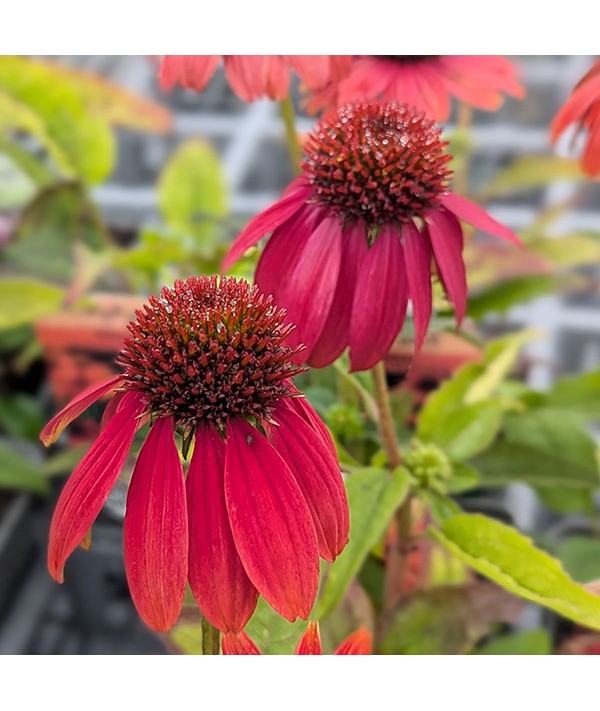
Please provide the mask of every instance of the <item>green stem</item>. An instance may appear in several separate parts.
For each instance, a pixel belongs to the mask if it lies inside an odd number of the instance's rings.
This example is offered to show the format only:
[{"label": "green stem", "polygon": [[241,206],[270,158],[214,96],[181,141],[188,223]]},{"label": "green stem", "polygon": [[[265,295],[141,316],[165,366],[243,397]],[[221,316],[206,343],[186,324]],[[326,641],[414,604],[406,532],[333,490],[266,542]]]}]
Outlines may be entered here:
[{"label": "green stem", "polygon": [[203,617],[201,625],[202,629],[202,655],[220,655],[220,631],[212,625]]},{"label": "green stem", "polygon": [[394,424],[384,362],[381,361],[372,368],[372,374],[375,392],[375,398],[378,408],[378,423],[379,431],[383,446],[387,455],[389,468],[393,469],[400,465],[402,460],[399,448],[397,436]]},{"label": "green stem", "polygon": [[[469,155],[461,156],[459,167],[454,171],[453,184],[453,191],[461,195],[467,195],[469,192]],[[473,112],[471,107],[463,102],[459,102],[457,110],[457,129],[460,134],[468,134],[471,125]]]},{"label": "green stem", "polygon": [[280,109],[285,128],[286,140],[293,170],[297,176],[300,172],[300,165],[302,157],[302,149],[296,128],[294,107],[289,95],[280,102]]},{"label": "green stem", "polygon": [[[394,514],[397,528],[395,540],[391,543],[386,562],[386,577],[384,595],[384,610],[391,610],[405,593],[405,582],[408,556],[412,534],[411,505],[411,497],[409,496]],[[397,438],[387,383],[384,362],[380,361],[371,369],[375,391],[375,397],[379,412],[378,423],[381,440],[387,455],[389,469],[393,469],[401,465],[402,461]]]}]

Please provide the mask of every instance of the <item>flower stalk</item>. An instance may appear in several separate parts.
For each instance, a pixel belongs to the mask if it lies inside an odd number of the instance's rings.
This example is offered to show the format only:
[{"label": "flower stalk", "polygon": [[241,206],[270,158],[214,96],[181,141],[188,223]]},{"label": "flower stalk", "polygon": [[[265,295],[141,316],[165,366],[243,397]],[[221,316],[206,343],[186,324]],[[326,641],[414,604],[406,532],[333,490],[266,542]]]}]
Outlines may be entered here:
[{"label": "flower stalk", "polygon": [[295,118],[295,114],[293,104],[289,93],[285,98],[280,101],[280,110],[284,125],[287,145],[294,175],[300,175],[300,165],[302,157],[302,148],[296,127]]},{"label": "flower stalk", "polygon": [[220,655],[220,646],[221,638],[220,631],[205,618],[203,618],[201,623],[202,635],[201,651],[203,655]]}]

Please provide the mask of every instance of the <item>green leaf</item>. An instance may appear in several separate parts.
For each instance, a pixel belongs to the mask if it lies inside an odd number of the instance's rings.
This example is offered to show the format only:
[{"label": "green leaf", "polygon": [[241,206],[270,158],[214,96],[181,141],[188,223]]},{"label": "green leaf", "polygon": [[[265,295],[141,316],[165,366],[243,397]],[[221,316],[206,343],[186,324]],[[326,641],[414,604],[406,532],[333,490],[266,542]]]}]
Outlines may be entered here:
[{"label": "green leaf", "polygon": [[527,249],[547,258],[563,267],[571,267],[581,265],[587,265],[600,262],[600,241],[596,236],[581,234],[569,234],[554,238],[536,239],[527,243]]},{"label": "green leaf", "polygon": [[511,592],[555,611],[567,618],[592,629],[600,629],[600,598],[592,594],[571,579],[557,560],[534,546],[531,540],[507,525],[478,514],[460,514],[446,521],[439,530],[429,529],[434,538],[462,561]]},{"label": "green leaf", "polygon": [[556,551],[556,555],[562,562],[568,573],[576,580],[582,583],[588,583],[600,579],[600,540],[592,538],[580,536],[573,536],[562,543]]},{"label": "green leaf", "polygon": [[505,421],[503,437],[470,463],[481,473],[481,486],[500,486],[516,480],[535,486],[560,486],[583,489],[594,489],[600,486],[600,477],[596,456],[596,443],[575,418],[557,409],[545,408],[519,414],[509,415]]},{"label": "green leaf", "polygon": [[71,472],[83,457],[89,448],[89,444],[82,444],[84,445],[71,446],[48,457],[40,467],[40,471],[44,477],[62,476]]},{"label": "green leaf", "polygon": [[23,393],[16,393],[11,396],[0,396],[0,427],[14,439],[31,440],[37,442],[39,433],[44,424],[40,405],[36,399]]},{"label": "green leaf", "polygon": [[447,520],[458,514],[463,510],[450,498],[432,490],[423,490],[419,495],[428,505],[434,520],[439,524],[443,523]]},{"label": "green leaf", "polygon": [[299,639],[306,628],[306,622],[299,619],[292,624],[273,610],[261,596],[256,609],[245,630],[255,643],[263,654],[270,655],[292,654]]},{"label": "green leaf", "polygon": [[182,144],[165,167],[160,177],[158,188],[159,207],[167,224],[177,230],[192,231],[198,236],[205,236],[211,232],[215,221],[224,217],[228,209],[224,177],[218,155],[209,143],[196,139]]},{"label": "green leaf", "polygon": [[452,464],[452,477],[446,484],[446,488],[449,493],[458,493],[475,488],[479,485],[480,479],[479,473],[472,467],[463,463],[455,463]]},{"label": "green leaf", "polygon": [[495,637],[473,652],[473,654],[480,655],[548,655],[552,654],[552,641],[548,632],[543,629],[532,629],[512,634]]},{"label": "green leaf", "polygon": [[486,347],[483,362],[483,373],[475,379],[469,387],[464,397],[464,404],[472,404],[483,401],[492,396],[505,377],[508,375],[515,363],[519,353],[526,343],[541,336],[541,331],[532,328],[514,333],[494,341]]},{"label": "green leaf", "polygon": [[169,641],[176,647],[177,651],[185,655],[202,655],[202,627],[200,623],[194,623],[180,622],[168,632]]},{"label": "green leaf", "polygon": [[31,279],[2,279],[0,283],[0,330],[8,329],[35,321],[36,319],[54,312],[58,309],[64,296],[64,291],[55,286]]},{"label": "green leaf", "polygon": [[544,399],[549,407],[569,410],[572,414],[587,419],[600,419],[600,370],[559,379],[550,391],[544,394]]},{"label": "green leaf", "polygon": [[385,630],[380,643],[380,654],[424,655],[463,654],[471,650],[479,639],[490,632],[493,623],[514,621],[521,608],[520,602],[502,590],[482,581],[463,586],[438,587],[431,590],[418,593],[411,599],[401,604],[385,621]]},{"label": "green leaf", "polygon": [[47,481],[39,472],[39,468],[28,459],[15,451],[10,447],[0,441],[0,489],[9,489],[29,491],[40,493],[47,493],[49,489]]},{"label": "green leaf", "polygon": [[11,267],[19,272],[65,284],[70,283],[74,277],[76,263],[74,257],[75,245],[81,243],[98,252],[107,242],[107,232],[95,206],[80,183],[55,183],[39,192],[31,203],[23,210],[13,238],[4,251],[5,258],[10,261]]},{"label": "green leaf", "polygon": [[534,274],[536,275],[517,277],[503,281],[469,295],[468,307],[467,309],[468,315],[475,319],[480,319],[491,313],[501,314],[516,306],[527,302],[537,297],[556,291],[560,284],[560,279],[555,275]]},{"label": "green leaf", "polygon": [[[29,117],[29,127],[24,127],[43,143],[63,175],[70,177],[76,175],[92,183],[102,181],[113,168],[115,153],[114,139],[107,123],[88,110],[77,89],[72,83],[49,65],[23,57],[3,56],[0,60],[0,95],[4,97],[4,101],[19,105]],[[37,127],[32,125],[31,114],[37,117]],[[38,126],[43,125],[43,131]]]},{"label": "green leaf", "polygon": [[477,194],[477,201],[486,200],[519,190],[542,187],[553,183],[558,180],[565,180],[582,181],[586,179],[582,171],[578,160],[546,155],[524,156],[516,160],[507,168],[500,173]]},{"label": "green leaf", "polygon": [[545,487],[536,486],[535,489],[541,501],[546,507],[555,512],[563,515],[571,513],[589,512],[594,511],[593,491],[589,489],[571,489],[563,486]]},{"label": "green leaf", "polygon": [[444,422],[440,428],[430,440],[442,447],[451,460],[460,461],[474,456],[489,446],[497,435],[502,425],[503,411],[501,404],[495,400],[489,400],[453,410],[451,414]]},{"label": "green leaf", "polygon": [[318,603],[318,616],[323,617],[330,613],[342,600],[350,582],[359,571],[369,552],[373,548],[385,531],[394,513],[408,495],[410,484],[410,475],[404,468],[398,468],[391,472],[385,469],[375,468],[366,468],[353,471],[346,479],[346,486],[349,502],[351,522],[349,543],[334,563],[329,568]]}]

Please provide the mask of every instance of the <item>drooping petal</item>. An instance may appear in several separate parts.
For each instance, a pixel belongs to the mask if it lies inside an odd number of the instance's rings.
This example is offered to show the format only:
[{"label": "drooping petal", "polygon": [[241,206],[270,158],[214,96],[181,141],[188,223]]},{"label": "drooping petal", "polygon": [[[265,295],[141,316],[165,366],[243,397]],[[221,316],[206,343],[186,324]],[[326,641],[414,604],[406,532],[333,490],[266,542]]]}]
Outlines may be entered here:
[{"label": "drooping petal", "polygon": [[234,543],[225,501],[224,477],[225,473],[225,445],[215,428],[205,427],[197,431],[195,445],[186,480],[189,523],[189,583],[195,598],[203,614],[211,624],[224,632],[240,632],[249,620],[256,606],[258,594],[248,577],[243,566]]},{"label": "drooping petal", "polygon": [[107,424],[118,411],[121,407],[122,403],[127,391],[122,390],[115,393],[108,402],[103,413],[100,423],[101,430],[104,429]]},{"label": "drooping petal", "polygon": [[319,86],[325,84],[331,73],[330,58],[328,55],[288,55],[287,59],[294,70],[305,84],[310,87]]},{"label": "drooping petal", "polygon": [[283,56],[273,55],[266,56],[265,87],[265,92],[268,97],[273,100],[283,100],[289,94],[290,74],[290,69],[286,60]]},{"label": "drooping petal", "polygon": [[346,638],[337,649],[334,654],[337,655],[370,655],[372,652],[372,634],[367,628],[363,626]]},{"label": "drooping petal", "polygon": [[258,242],[265,236],[287,220],[305,204],[306,200],[312,193],[312,188],[297,178],[295,188],[287,192],[282,199],[253,218],[235,240],[223,263],[223,270],[229,269],[247,250]]},{"label": "drooping petal", "polygon": [[386,225],[382,229],[359,268],[353,302],[350,332],[350,362],[352,371],[367,370],[384,358],[400,331],[406,314],[408,291],[403,249],[396,226]]},{"label": "drooping petal", "polygon": [[295,388],[291,391],[298,394],[298,396],[284,398],[280,403],[281,407],[285,406],[298,414],[306,421],[321,438],[330,450],[335,458],[337,458],[337,449],[329,431],[319,415],[300,392]]},{"label": "drooping petal", "polygon": [[117,388],[122,380],[122,376],[118,375],[98,383],[91,385],[80,393],[73,399],[56,415],[47,423],[40,433],[40,438],[44,445],[48,446],[56,441],[64,429],[76,418],[94,403],[107,393]]},{"label": "drooping petal", "polygon": [[316,596],[319,577],[318,551],[316,533],[308,506],[294,477],[285,461],[263,435],[242,419],[229,421],[227,430],[225,476],[225,492],[228,511],[235,544],[249,578],[273,608],[291,622],[298,616],[307,619]]},{"label": "drooping petal", "polygon": [[349,532],[349,515],[348,504],[344,485],[337,459],[320,437],[304,419],[286,407],[277,407],[274,412],[274,418],[278,425],[272,428],[272,442],[292,471],[310,510],[317,535],[320,556],[332,563],[347,544]]},{"label": "drooping petal", "polygon": [[598,69],[600,62],[597,62],[592,69],[582,80],[574,90],[569,98],[554,118],[551,127],[551,139],[554,143],[558,137],[567,127],[570,124],[577,121],[581,121],[591,105],[600,98],[600,72]]},{"label": "drooping petal", "polygon": [[307,362],[312,366],[318,368],[327,366],[336,360],[341,354],[349,343],[349,336],[352,307],[358,269],[368,252],[368,248],[364,226],[357,223],[342,231],[342,258],[335,292],[328,316],[319,338],[312,350],[306,357]]},{"label": "drooping petal", "polygon": [[440,200],[444,207],[452,213],[458,218],[491,235],[508,241],[522,247],[522,242],[514,232],[491,217],[483,208],[464,197],[453,193],[447,193],[440,196]]},{"label": "drooping petal", "polygon": [[242,631],[237,633],[229,633],[222,636],[222,649],[223,655],[260,655],[262,654],[253,641],[245,632]]},{"label": "drooping petal", "polygon": [[432,294],[430,266],[431,262],[431,247],[427,231],[420,232],[413,222],[409,222],[403,226],[402,231],[409,295],[412,302],[415,331],[415,351],[420,349],[426,335],[432,312]]},{"label": "drooping petal", "polygon": [[98,437],[71,475],[64,486],[55,508],[50,527],[48,550],[48,566],[50,574],[59,582],[63,582],[63,570],[66,559],[85,538],[92,524],[98,515],[117,479],[125,462],[139,423],[137,418],[145,408],[145,404],[138,393],[128,393],[123,402],[121,408]]},{"label": "drooping petal", "polygon": [[292,274],[309,237],[316,227],[319,217],[319,210],[306,206],[299,210],[283,224],[274,230],[265,247],[259,259],[255,274],[255,282],[264,293],[272,295],[275,303],[279,303],[278,295]]},{"label": "drooping petal", "polygon": [[[340,269],[342,249],[342,228],[338,217],[324,219],[309,236],[289,278],[282,286],[277,295],[278,305],[286,308],[288,321],[295,324],[296,328],[286,340],[291,345],[304,344],[310,353],[322,332],[330,310]],[[305,358],[304,353],[299,357]]]},{"label": "drooping petal", "polygon": [[309,622],[306,630],[300,639],[294,652],[295,655],[322,655],[322,650],[318,622]]},{"label": "drooping petal", "polygon": [[221,56],[203,55],[170,55],[162,58],[158,77],[161,88],[165,90],[170,89],[178,83],[185,88],[202,91],[211,79],[219,63]]},{"label": "drooping petal", "polygon": [[459,324],[464,317],[466,309],[467,293],[467,285],[464,261],[462,257],[463,241],[462,228],[454,215],[446,210],[436,210],[427,214],[426,218],[434,256],[449,299],[454,305],[457,320]]},{"label": "drooping petal", "polygon": [[188,533],[185,488],[182,468],[174,438],[174,418],[159,418],[153,425],[139,453],[128,493],[123,535],[125,565],[130,592],[139,615],[148,626],[157,631],[168,631],[178,619],[183,600],[187,575]]},{"label": "drooping petal", "polygon": [[268,57],[264,55],[228,55],[224,57],[226,77],[234,93],[243,100],[250,102],[262,97],[266,94],[266,78]]}]

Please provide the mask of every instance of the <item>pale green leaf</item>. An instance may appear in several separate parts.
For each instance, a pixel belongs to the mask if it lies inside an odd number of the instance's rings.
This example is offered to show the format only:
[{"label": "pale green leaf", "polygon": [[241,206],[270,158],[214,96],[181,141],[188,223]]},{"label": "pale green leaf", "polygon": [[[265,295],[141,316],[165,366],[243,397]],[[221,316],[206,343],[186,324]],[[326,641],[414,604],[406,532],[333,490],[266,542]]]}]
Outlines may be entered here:
[{"label": "pale green leaf", "polygon": [[488,447],[496,437],[502,425],[503,413],[501,404],[495,400],[489,400],[485,402],[480,402],[453,410],[451,416],[446,419],[443,424],[431,439],[436,444],[442,447],[451,460],[460,461],[474,456]]},{"label": "pale green leaf", "polygon": [[475,319],[480,319],[491,313],[501,314],[518,305],[526,303],[534,298],[554,292],[560,287],[560,280],[556,275],[534,274],[526,276],[517,277],[493,284],[470,295],[467,310],[469,316]]},{"label": "pale green leaf", "polygon": [[507,525],[478,514],[460,514],[446,521],[440,529],[430,529],[434,538],[462,561],[514,594],[551,609],[569,619],[589,628],[600,630],[600,598],[589,592],[569,577],[558,561],[545,552],[535,547],[531,540]]},{"label": "pale green leaf", "polygon": [[323,617],[333,610],[342,599],[352,579],[359,571],[370,550],[374,547],[388,526],[394,513],[407,496],[410,486],[410,475],[404,468],[398,468],[392,472],[382,468],[367,468],[354,471],[346,477],[346,486],[349,502],[351,522],[349,543],[334,563],[329,568],[318,603],[318,616]]},{"label": "pale green leaf", "polygon": [[594,236],[582,234],[571,234],[554,238],[538,239],[529,242],[527,248],[542,256],[547,258],[561,266],[568,267],[593,264],[600,262],[600,240]]},{"label": "pale green leaf", "polygon": [[257,607],[245,630],[255,643],[263,654],[269,655],[292,654],[299,639],[306,628],[306,622],[299,619],[292,624],[273,610],[261,596],[258,603]]},{"label": "pale green leaf", "polygon": [[580,536],[573,536],[563,542],[556,551],[557,558],[561,560],[568,573],[576,580],[582,583],[588,583],[600,579],[600,539]]},{"label": "pale green leaf", "polygon": [[64,296],[64,291],[60,288],[43,282],[30,279],[1,279],[0,284],[0,330],[8,329],[33,322],[39,318],[45,316],[58,310]]}]

